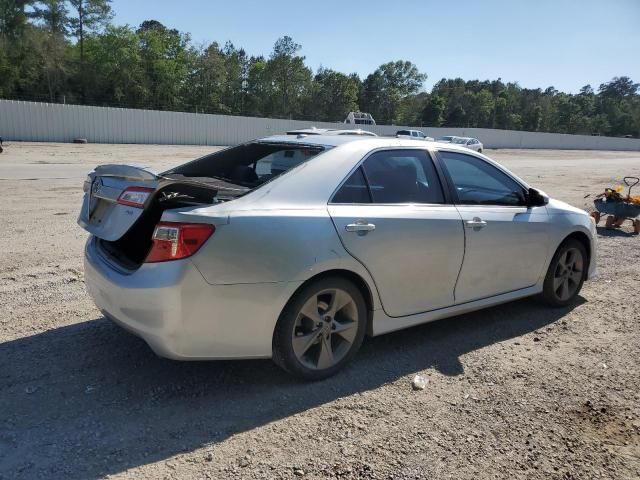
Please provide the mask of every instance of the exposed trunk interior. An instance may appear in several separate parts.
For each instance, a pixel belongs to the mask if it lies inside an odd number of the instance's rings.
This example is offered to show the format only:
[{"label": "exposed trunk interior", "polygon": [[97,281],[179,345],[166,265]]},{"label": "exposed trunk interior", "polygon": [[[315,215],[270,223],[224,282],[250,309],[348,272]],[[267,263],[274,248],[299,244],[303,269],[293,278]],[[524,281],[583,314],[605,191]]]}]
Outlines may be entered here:
[{"label": "exposed trunk interior", "polygon": [[199,179],[198,184],[191,179],[171,180],[161,181],[156,191],[140,217],[122,237],[115,241],[98,240],[100,248],[110,259],[126,269],[133,270],[139,267],[144,261],[152,245],[152,234],[164,211],[170,209],[214,204],[222,201],[219,196],[229,200],[245,193],[248,189],[214,179]]}]

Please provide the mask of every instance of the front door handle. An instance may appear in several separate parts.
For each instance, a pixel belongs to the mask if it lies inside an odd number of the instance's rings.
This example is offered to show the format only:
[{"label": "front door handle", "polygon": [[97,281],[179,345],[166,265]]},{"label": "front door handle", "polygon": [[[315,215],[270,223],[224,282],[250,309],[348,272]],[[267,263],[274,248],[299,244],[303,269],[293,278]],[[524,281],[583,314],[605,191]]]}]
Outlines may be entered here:
[{"label": "front door handle", "polygon": [[485,227],[487,224],[487,222],[478,217],[475,217],[471,220],[469,220],[465,221],[465,226],[468,228],[479,229]]},{"label": "front door handle", "polygon": [[348,224],[344,227],[347,232],[357,232],[360,234],[364,234],[367,232],[375,230],[375,224],[369,223],[365,220],[358,220],[354,223]]}]

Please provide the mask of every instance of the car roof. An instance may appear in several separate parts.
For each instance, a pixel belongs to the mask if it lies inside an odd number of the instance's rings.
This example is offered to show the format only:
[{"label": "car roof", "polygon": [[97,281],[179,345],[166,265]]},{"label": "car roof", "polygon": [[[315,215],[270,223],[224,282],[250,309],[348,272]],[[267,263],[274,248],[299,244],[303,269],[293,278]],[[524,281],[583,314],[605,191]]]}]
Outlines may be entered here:
[{"label": "car roof", "polygon": [[375,137],[360,135],[301,135],[297,136],[291,135],[276,135],[265,137],[255,140],[264,143],[287,143],[301,145],[315,145],[329,147],[335,147],[354,142],[370,142],[367,146],[372,149],[390,147],[418,147],[431,150],[441,148],[456,150],[466,153],[470,153],[467,148],[448,143],[443,143],[435,141],[428,142],[406,138],[390,137]]},{"label": "car roof", "polygon": [[312,128],[296,129],[286,131],[287,135],[346,135],[350,134],[355,135],[359,135],[378,136],[373,132],[368,131],[360,128],[354,129],[338,129],[322,128],[310,127]]}]

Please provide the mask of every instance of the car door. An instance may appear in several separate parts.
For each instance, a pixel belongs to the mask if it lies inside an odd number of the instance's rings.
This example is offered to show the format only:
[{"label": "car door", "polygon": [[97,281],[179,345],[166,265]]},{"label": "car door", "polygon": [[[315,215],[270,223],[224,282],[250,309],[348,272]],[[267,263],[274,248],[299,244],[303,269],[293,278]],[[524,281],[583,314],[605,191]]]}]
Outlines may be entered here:
[{"label": "car door", "polygon": [[487,161],[472,155],[443,150],[438,153],[438,159],[451,186],[451,192],[464,223],[465,241],[465,256],[455,290],[455,299],[458,304],[489,297],[535,285],[544,269],[549,246],[548,214],[545,207],[527,207],[525,188],[508,174]]},{"label": "car door", "polygon": [[329,204],[328,209],[345,249],[367,268],[375,282],[385,312],[390,316],[399,317],[453,305],[455,282],[461,266],[464,252],[464,230],[461,218],[454,205],[448,204],[433,162],[427,151],[419,149],[384,149],[373,152],[365,159],[336,192]]}]

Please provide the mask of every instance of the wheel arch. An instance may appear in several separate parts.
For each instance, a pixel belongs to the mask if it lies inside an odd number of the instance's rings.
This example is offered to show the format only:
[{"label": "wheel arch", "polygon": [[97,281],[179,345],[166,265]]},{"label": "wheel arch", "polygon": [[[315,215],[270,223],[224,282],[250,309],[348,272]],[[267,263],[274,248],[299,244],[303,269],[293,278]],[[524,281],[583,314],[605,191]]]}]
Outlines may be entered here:
[{"label": "wheel arch", "polygon": [[574,231],[565,237],[559,245],[558,248],[563,244],[569,240],[575,240],[581,243],[584,247],[587,254],[587,264],[585,270],[585,274],[589,271],[592,255],[590,238],[584,232],[580,231]]},{"label": "wheel arch", "polygon": [[282,309],[281,314],[289,303],[301,289],[312,283],[324,278],[335,276],[349,280],[356,286],[363,296],[367,310],[367,325],[366,334],[372,336],[372,328],[373,314],[375,302],[373,297],[374,293],[371,287],[361,275],[353,271],[339,268],[332,268],[318,273],[308,278],[292,293]]}]

